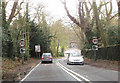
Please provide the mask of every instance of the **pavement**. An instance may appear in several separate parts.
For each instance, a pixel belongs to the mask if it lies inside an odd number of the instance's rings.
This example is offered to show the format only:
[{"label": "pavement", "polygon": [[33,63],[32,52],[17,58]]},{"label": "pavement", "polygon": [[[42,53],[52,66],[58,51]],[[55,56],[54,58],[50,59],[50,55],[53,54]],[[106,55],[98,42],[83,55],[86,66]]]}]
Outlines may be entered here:
[{"label": "pavement", "polygon": [[61,58],[63,59],[55,59],[54,58],[53,63],[44,63],[42,64],[40,63],[27,74],[27,75],[20,81],[24,83],[25,82],[44,82],[42,81],[51,82],[71,82],[69,83],[73,82],[76,83],[74,82],[90,83],[99,83],[97,82],[101,83],[105,82],[106,83],[106,82],[111,83],[119,83],[118,80],[118,73],[120,73],[120,72],[112,70],[108,70],[101,68],[94,67],[89,65],[67,65],[66,62],[66,58]]}]

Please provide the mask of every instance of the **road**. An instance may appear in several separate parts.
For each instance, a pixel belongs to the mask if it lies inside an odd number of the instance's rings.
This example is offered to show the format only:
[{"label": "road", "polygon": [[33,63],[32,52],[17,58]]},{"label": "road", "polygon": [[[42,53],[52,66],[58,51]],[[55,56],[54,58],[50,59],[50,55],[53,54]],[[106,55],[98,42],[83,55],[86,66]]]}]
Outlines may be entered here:
[{"label": "road", "polygon": [[[88,82],[86,83],[92,82],[90,83],[98,82],[103,83],[103,82],[107,83],[105,82],[111,83],[109,82],[113,83],[113,81],[119,81],[118,80],[118,73],[117,71],[102,69],[104,68],[99,68],[88,65],[84,64],[86,65],[67,65],[66,63],[66,59],[64,58],[60,59],[54,59],[54,61],[51,65],[51,63],[46,63],[42,64],[40,63],[25,76],[26,77],[22,79],[21,82],[23,82],[23,83],[27,81],[55,81],[53,82],[58,81],[66,81],[70,82],[70,81],[75,83],[76,82],[80,81],[84,83]],[[114,82],[116,83],[118,82]]]}]

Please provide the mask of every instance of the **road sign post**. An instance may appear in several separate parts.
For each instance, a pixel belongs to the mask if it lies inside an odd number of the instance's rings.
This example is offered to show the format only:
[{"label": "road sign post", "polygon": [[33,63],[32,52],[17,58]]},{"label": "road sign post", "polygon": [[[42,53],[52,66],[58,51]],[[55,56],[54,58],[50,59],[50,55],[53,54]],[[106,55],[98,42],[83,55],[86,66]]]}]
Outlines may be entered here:
[{"label": "road sign post", "polygon": [[93,44],[96,45],[98,44],[98,40],[95,36],[92,41]]},{"label": "road sign post", "polygon": [[35,45],[35,52],[41,52],[40,45]]},{"label": "road sign post", "polygon": [[20,52],[21,54],[25,54],[25,48],[20,48]]},{"label": "road sign post", "polygon": [[92,41],[93,45],[92,44],[92,49],[94,52],[94,60],[96,60],[96,53],[98,49],[98,42],[99,44],[97,37],[93,37]]},{"label": "road sign post", "polygon": [[41,53],[40,45],[35,45],[35,52],[39,54],[39,59],[40,57],[40,51]]},{"label": "road sign post", "polygon": [[19,43],[20,48],[21,47],[25,47],[25,42],[22,38],[20,42]]},{"label": "road sign post", "polygon": [[92,48],[92,50],[98,50],[98,45],[93,45]]},{"label": "road sign post", "polygon": [[19,43],[19,45],[21,48],[20,49],[20,53],[22,56],[22,65],[24,62],[24,58],[25,50],[24,46],[25,48],[25,43],[24,39],[21,39]]}]

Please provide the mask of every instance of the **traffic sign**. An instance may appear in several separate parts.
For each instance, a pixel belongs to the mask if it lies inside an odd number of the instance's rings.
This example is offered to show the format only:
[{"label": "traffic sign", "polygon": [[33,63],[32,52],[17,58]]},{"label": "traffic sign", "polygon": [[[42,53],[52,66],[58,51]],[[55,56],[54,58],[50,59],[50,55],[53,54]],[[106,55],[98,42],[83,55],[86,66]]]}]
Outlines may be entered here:
[{"label": "traffic sign", "polygon": [[92,48],[92,50],[98,50],[98,45],[93,45]]},{"label": "traffic sign", "polygon": [[35,52],[41,52],[40,45],[35,45]]},{"label": "traffic sign", "polygon": [[96,38],[92,40],[93,45],[94,44],[98,44],[98,39]]},{"label": "traffic sign", "polygon": [[21,47],[25,47],[25,41],[23,40],[22,39],[19,43],[20,48]]},{"label": "traffic sign", "polygon": [[20,53],[23,54],[25,53],[25,48],[20,48]]}]

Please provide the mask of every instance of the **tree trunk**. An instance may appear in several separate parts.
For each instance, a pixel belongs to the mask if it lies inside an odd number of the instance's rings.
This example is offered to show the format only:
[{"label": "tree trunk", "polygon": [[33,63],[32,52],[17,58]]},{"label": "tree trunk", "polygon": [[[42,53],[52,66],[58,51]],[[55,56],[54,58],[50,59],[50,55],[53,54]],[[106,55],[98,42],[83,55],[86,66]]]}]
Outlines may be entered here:
[{"label": "tree trunk", "polygon": [[93,2],[94,8],[94,15],[96,22],[96,26],[98,30],[100,35],[101,35],[102,40],[104,44],[104,46],[108,46],[107,38],[106,37],[103,30],[103,26],[100,21],[99,16],[97,9],[97,7],[96,2]]},{"label": "tree trunk", "polygon": [[13,18],[16,11],[17,5],[18,5],[18,1],[16,2],[14,2],[14,3],[11,14],[10,15],[8,21],[11,22]]},{"label": "tree trunk", "polygon": [[116,4],[118,4],[118,44],[120,44],[120,1]]},{"label": "tree trunk", "polygon": [[6,21],[6,17],[5,6],[5,2],[2,2],[2,33],[3,31],[2,41],[3,45],[2,45],[4,52],[3,50],[3,55],[8,56],[10,58],[12,58],[13,54],[13,50],[12,47],[13,49],[13,44],[11,35],[9,25],[10,23]]},{"label": "tree trunk", "polygon": [[7,49],[4,49],[9,47],[6,45],[7,43],[6,39],[7,37],[7,32],[6,21],[6,17],[5,6],[5,2],[2,2],[2,47],[3,51],[2,49],[3,53],[2,56],[7,56]]},{"label": "tree trunk", "polygon": [[29,42],[28,44],[29,40],[28,42],[29,38],[29,31],[28,33],[29,29],[28,22],[29,24],[28,20],[29,22],[28,17],[28,3],[27,1],[26,8],[26,12],[25,25],[25,44],[26,42],[25,49],[25,53],[26,59],[28,59],[29,53]]},{"label": "tree trunk", "polygon": [[6,17],[5,6],[5,2],[2,2],[2,27],[4,32],[4,29],[7,30],[6,23]]}]

